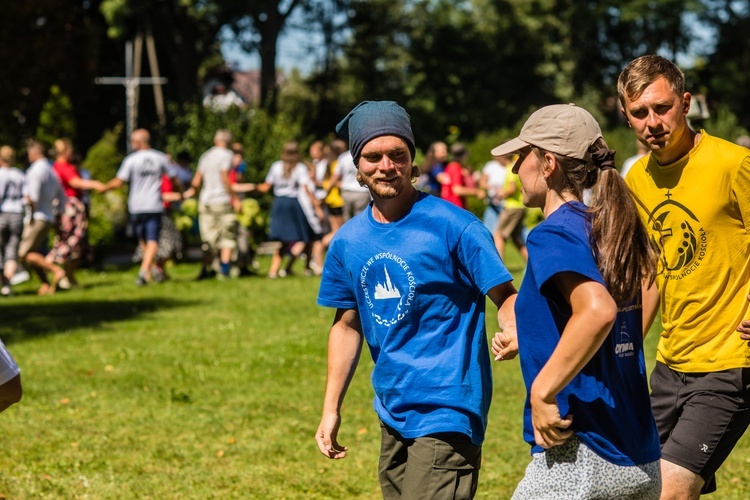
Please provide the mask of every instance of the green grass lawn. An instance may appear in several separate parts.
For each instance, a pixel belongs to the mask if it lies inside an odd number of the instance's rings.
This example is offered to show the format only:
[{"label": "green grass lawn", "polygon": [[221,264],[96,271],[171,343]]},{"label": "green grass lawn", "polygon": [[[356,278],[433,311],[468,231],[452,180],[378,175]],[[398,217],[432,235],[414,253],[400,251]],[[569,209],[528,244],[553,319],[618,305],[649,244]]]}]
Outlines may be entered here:
[{"label": "green grass lawn", "polygon": [[[172,269],[172,281],[140,288],[134,286],[135,270],[80,273],[81,288],[52,296],[36,297],[31,283],[17,287],[17,295],[0,301],[0,335],[23,369],[24,400],[0,416],[0,498],[380,498],[376,477],[379,440],[379,424],[371,406],[372,392],[368,378],[373,363],[365,353],[344,405],[340,442],[351,447],[347,459],[333,462],[319,454],[313,436],[317,427],[325,383],[327,333],[334,313],[315,304],[319,279],[300,276],[274,280],[259,277],[225,281],[194,282],[198,266],[184,263]],[[525,393],[517,361],[494,364],[495,388],[478,498],[509,498],[529,459],[527,446],[521,439],[521,410]],[[750,440],[746,435],[719,474],[719,493],[712,498],[749,498],[750,494]],[[649,336],[649,360],[651,364],[656,335]],[[510,267],[521,268],[517,256],[509,256]]]}]

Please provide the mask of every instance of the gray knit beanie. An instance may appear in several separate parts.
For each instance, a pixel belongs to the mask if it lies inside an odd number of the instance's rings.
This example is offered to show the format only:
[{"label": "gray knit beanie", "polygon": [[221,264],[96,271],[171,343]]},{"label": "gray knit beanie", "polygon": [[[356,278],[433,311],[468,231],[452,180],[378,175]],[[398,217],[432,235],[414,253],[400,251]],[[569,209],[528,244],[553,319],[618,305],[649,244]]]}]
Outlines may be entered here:
[{"label": "gray knit beanie", "polygon": [[406,110],[393,101],[363,101],[353,109],[349,113],[336,127],[337,134],[348,141],[350,150],[355,164],[359,161],[363,147],[372,139],[386,135],[392,135],[402,138],[408,146],[413,162],[415,155],[415,142],[410,122],[410,117]]}]

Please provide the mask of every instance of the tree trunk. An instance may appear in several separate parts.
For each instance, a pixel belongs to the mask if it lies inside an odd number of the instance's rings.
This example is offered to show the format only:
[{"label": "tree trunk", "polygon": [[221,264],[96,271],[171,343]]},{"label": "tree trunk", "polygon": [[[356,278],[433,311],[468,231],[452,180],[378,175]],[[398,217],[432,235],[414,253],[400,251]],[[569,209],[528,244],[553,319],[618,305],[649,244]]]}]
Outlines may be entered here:
[{"label": "tree trunk", "polygon": [[260,49],[261,67],[261,87],[260,92],[261,106],[274,115],[277,108],[277,87],[276,74],[277,36],[273,36],[273,39],[264,36]]},{"label": "tree trunk", "polygon": [[258,22],[259,29],[261,36],[260,47],[259,52],[261,61],[260,102],[261,106],[267,110],[272,115],[276,113],[277,109],[277,92],[276,67],[277,45],[279,35],[284,23],[284,16],[274,9],[271,9],[267,18],[264,22]]}]

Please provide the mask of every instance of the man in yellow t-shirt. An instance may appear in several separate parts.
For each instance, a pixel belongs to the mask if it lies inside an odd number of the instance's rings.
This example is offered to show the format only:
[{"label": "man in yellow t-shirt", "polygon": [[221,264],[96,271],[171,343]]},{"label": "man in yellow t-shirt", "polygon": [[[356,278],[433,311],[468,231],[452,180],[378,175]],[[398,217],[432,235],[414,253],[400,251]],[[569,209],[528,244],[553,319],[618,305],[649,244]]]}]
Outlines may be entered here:
[{"label": "man in yellow t-shirt", "polygon": [[684,76],[677,66],[662,57],[650,55],[636,59],[623,70],[618,80],[618,93],[623,113],[640,142],[649,148],[650,154],[639,160],[626,176],[627,185],[642,203],[641,214],[659,253],[658,294],[653,287],[644,296],[645,333],[661,303],[663,331],[658,344],[655,368],[651,376],[652,404],[662,443],[662,498],[693,498],[716,489],[714,475],[750,423],[750,348],[737,331],[750,333],[747,297],[750,290],[750,150],[690,128],[687,118],[692,95],[684,90]]}]

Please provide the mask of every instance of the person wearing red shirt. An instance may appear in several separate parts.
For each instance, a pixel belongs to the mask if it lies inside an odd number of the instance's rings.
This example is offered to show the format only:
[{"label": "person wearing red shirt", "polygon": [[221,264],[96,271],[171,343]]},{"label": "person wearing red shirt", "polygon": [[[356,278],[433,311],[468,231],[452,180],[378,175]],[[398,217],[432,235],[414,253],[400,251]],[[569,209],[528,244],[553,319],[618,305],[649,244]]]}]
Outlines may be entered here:
[{"label": "person wearing red shirt", "polygon": [[441,198],[452,203],[457,206],[466,209],[466,197],[471,196],[484,197],[482,190],[478,189],[470,171],[466,163],[469,155],[468,151],[462,143],[456,143],[451,148],[452,161],[447,165],[443,171],[436,176],[441,185]]},{"label": "person wearing red shirt", "polygon": [[66,273],[67,283],[65,277],[60,284],[60,288],[78,284],[74,275],[77,262],[84,256],[87,240],[88,217],[85,205],[82,200],[85,191],[103,189],[103,184],[99,181],[82,178],[77,167],[72,160],[74,152],[72,142],[64,137],[55,141],[54,145],[56,159],[53,165],[53,169],[60,181],[67,197],[64,207],[60,212],[58,231],[51,250],[46,257],[48,261],[62,266]]}]

